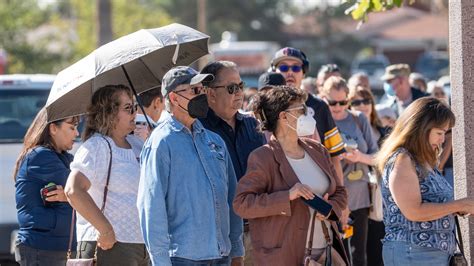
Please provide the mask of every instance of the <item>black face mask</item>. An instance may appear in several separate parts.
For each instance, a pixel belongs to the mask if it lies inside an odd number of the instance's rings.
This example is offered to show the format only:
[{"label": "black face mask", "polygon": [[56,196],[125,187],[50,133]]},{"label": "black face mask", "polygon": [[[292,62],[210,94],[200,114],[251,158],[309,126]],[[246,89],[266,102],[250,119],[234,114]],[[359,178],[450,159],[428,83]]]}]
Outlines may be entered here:
[{"label": "black face mask", "polygon": [[186,109],[180,105],[178,105],[179,107],[188,112],[189,115],[193,118],[203,118],[207,117],[208,110],[209,108],[206,94],[201,94],[191,99],[188,98],[179,94],[178,95],[188,100],[189,101]]}]

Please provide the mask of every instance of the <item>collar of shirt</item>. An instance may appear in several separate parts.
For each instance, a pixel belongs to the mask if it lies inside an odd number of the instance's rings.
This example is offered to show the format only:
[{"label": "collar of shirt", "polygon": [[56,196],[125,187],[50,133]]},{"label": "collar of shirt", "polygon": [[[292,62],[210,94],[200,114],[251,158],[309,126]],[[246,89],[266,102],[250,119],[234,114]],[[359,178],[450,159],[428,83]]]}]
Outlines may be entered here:
[{"label": "collar of shirt", "polygon": [[[210,107],[207,116],[207,118],[210,124],[215,127],[219,125],[219,123],[225,123],[227,124],[227,122],[226,122],[220,117],[219,117]],[[238,111],[235,115],[236,121],[236,129],[239,124],[244,118],[244,115],[239,112]]]},{"label": "collar of shirt", "polygon": [[[179,132],[177,131],[181,131],[184,129],[188,130],[184,125],[184,124],[179,121],[167,111],[166,111],[162,113],[163,119],[162,121],[170,125],[173,130]],[[201,123],[198,119],[195,119],[194,123],[193,124],[193,133],[201,133],[204,129],[204,128]]]}]

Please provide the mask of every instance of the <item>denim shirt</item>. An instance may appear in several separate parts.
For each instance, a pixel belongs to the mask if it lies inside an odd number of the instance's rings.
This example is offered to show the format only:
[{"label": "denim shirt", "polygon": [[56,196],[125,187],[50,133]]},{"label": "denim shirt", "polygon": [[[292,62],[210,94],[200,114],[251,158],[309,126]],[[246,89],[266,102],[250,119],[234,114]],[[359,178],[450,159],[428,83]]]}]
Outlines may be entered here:
[{"label": "denim shirt", "polygon": [[230,157],[223,141],[219,136],[205,129],[198,120],[194,121],[192,134],[187,128],[168,113],[164,112],[159,124],[145,144],[141,154],[141,175],[137,203],[142,231],[153,265],[171,265],[170,257],[177,257],[194,260],[205,260],[216,259],[228,256],[233,257],[243,256],[243,244],[242,240],[243,228],[242,219],[235,214],[232,208],[232,201],[235,194],[236,184],[236,178]]},{"label": "denim shirt", "polygon": [[212,109],[209,109],[207,117],[200,120],[205,128],[218,134],[224,141],[231,157],[236,176],[238,181],[244,175],[247,169],[247,161],[250,153],[257,148],[266,144],[265,136],[257,130],[258,123],[254,117],[240,113],[236,113],[236,121],[235,130],[222,119],[216,115]]},{"label": "denim shirt", "polygon": [[[397,156],[402,153],[410,155],[405,148],[400,148],[394,152],[388,160],[382,175],[382,188],[381,186],[383,201],[383,216],[386,234],[383,242],[390,241],[401,241],[416,245],[416,246],[436,248],[453,255],[456,248],[455,233],[455,223],[453,215],[448,215],[439,219],[425,222],[417,222],[409,221],[401,212],[394,200],[389,189],[389,176],[393,169]],[[443,176],[436,170],[427,174],[426,177],[422,177],[421,167],[416,164],[416,169],[419,179],[420,189],[422,202],[445,203],[454,200],[452,188]]]}]

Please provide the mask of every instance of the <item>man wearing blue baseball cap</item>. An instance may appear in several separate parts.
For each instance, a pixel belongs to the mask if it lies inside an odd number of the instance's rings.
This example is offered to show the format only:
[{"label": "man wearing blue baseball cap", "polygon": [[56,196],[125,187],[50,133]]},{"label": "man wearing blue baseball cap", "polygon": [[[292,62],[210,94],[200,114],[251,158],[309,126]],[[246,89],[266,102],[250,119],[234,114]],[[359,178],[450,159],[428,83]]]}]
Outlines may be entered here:
[{"label": "man wearing blue baseball cap", "polygon": [[159,124],[144,145],[141,156],[141,177],[137,201],[142,231],[153,265],[230,265],[234,257],[240,259],[244,254],[242,241],[243,227],[242,220],[233,212],[232,204],[237,182],[231,159],[222,138],[205,128],[197,118],[206,117],[208,110],[206,88],[202,86],[202,82],[210,82],[215,78],[211,74],[200,74],[191,67],[174,67],[166,73],[162,81],[162,93],[165,98],[166,111],[162,113]]},{"label": "man wearing blue baseball cap", "polygon": [[[305,104],[309,107],[313,109],[313,116],[316,121],[317,131],[322,144],[327,148],[331,156],[331,158],[341,182],[343,181],[343,176],[339,156],[345,152],[343,140],[332,117],[328,107],[324,101],[311,94],[308,94],[308,98]],[[281,73],[285,78],[287,86],[288,85],[302,90],[301,83],[305,75],[309,69],[309,62],[305,54],[299,49],[291,47],[286,47],[277,51],[271,62],[271,67],[274,72]]]}]

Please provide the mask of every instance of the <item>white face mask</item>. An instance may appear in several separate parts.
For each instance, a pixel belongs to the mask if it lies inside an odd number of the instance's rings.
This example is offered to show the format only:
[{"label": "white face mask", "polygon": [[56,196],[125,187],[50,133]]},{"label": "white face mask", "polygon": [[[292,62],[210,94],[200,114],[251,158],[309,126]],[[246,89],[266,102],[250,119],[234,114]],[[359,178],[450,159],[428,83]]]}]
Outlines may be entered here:
[{"label": "white face mask", "polygon": [[[297,136],[301,137],[308,136],[312,136],[314,133],[316,129],[316,122],[311,113],[312,112],[309,112],[304,115],[299,116],[297,119],[296,129],[292,127],[288,124],[288,126],[292,129],[296,131],[297,135]],[[296,118],[293,114],[289,113],[287,114],[289,114],[295,118]]]}]

